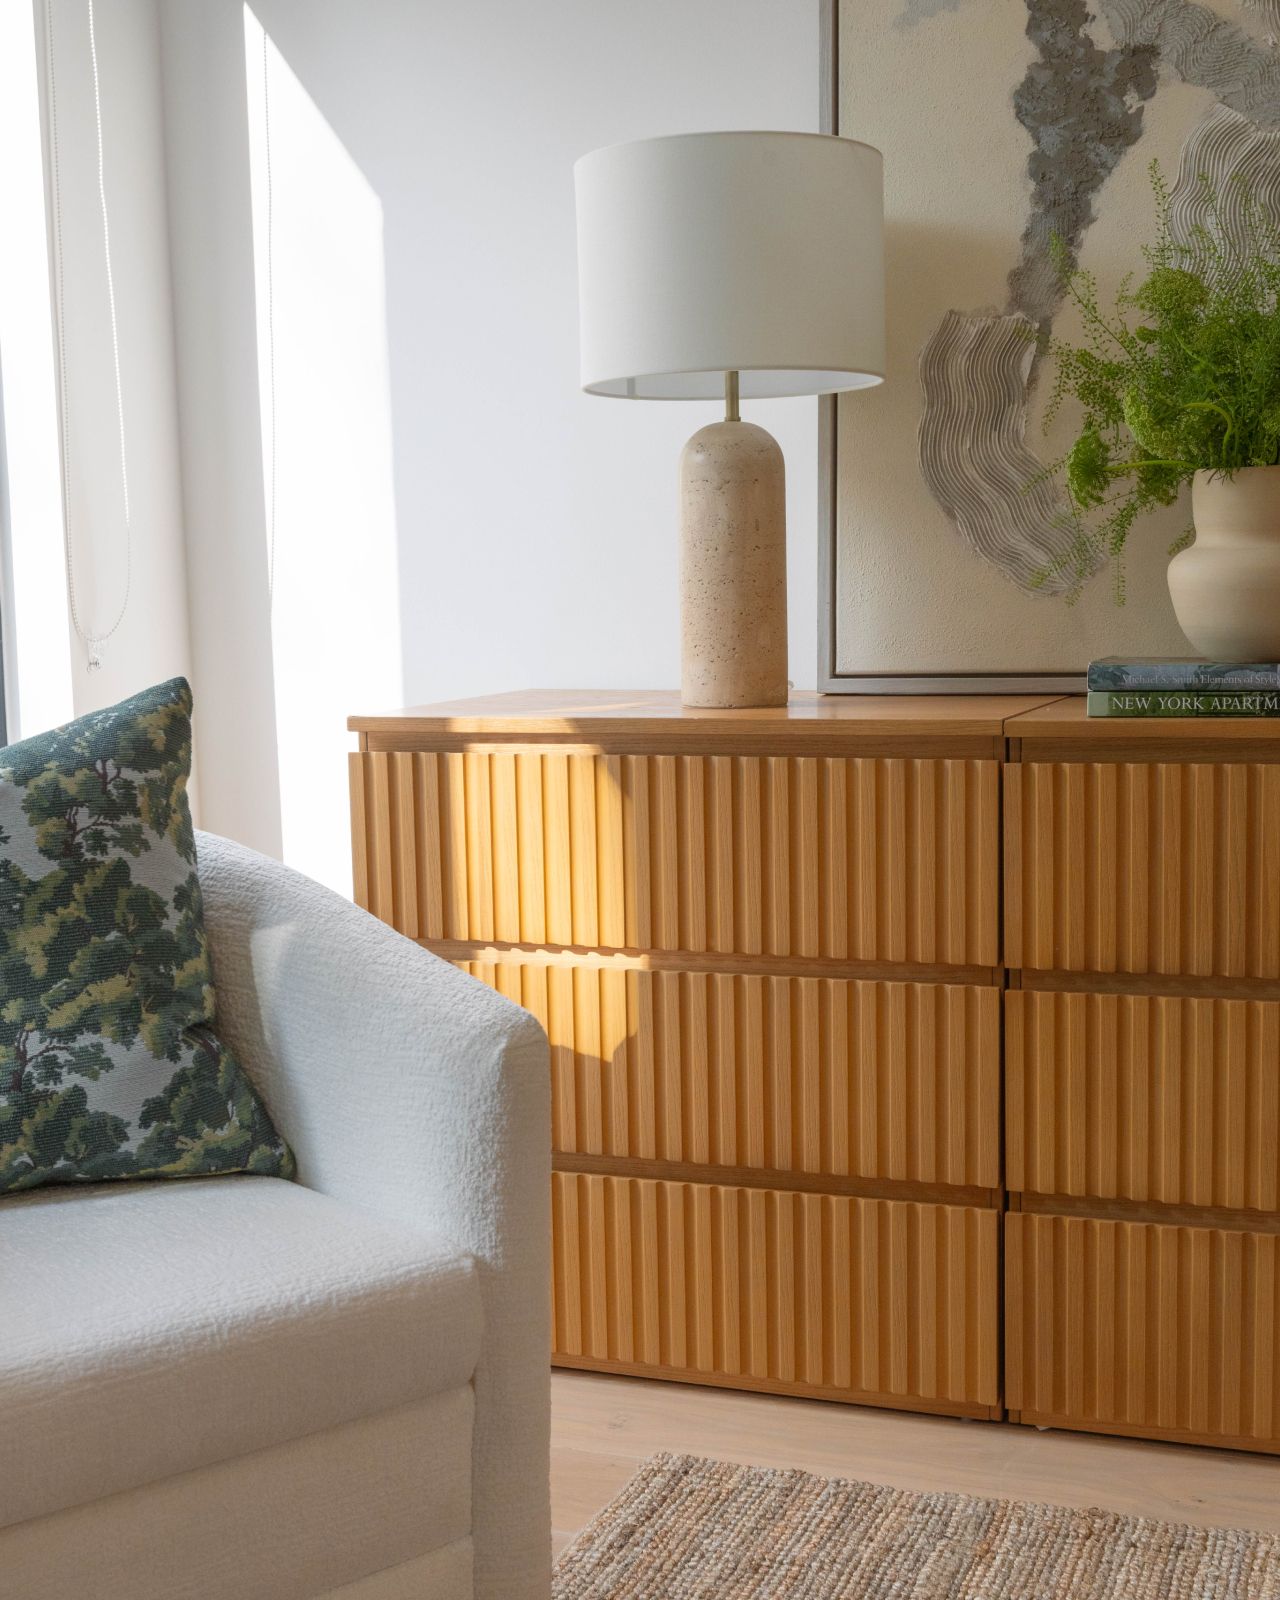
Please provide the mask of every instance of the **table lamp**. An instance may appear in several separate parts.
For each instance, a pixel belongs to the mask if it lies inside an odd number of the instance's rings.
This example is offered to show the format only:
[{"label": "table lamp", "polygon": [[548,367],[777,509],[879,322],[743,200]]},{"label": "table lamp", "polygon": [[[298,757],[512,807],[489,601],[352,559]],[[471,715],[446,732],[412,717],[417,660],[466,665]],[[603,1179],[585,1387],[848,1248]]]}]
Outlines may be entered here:
[{"label": "table lamp", "polygon": [[599,149],[576,162],[582,387],[589,393],[632,399],[725,399],[725,418],[693,434],[680,462],[683,703],[700,708],[785,706],[788,688],[784,461],[770,433],[739,418],[740,400],[846,391],[880,383],[884,370],[882,157],[869,145],[833,136],[784,132],[714,132],[647,139]]}]

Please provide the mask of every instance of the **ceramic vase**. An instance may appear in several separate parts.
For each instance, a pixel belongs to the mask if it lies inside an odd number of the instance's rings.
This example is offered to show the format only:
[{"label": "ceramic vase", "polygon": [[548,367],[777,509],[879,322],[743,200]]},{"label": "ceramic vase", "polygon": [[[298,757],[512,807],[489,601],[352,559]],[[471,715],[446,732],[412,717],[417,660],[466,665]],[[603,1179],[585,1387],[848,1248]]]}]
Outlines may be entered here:
[{"label": "ceramic vase", "polygon": [[1195,543],[1172,558],[1168,573],[1169,589],[1179,625],[1196,652],[1211,661],[1280,661],[1280,465],[1241,469],[1228,479],[1202,470],[1194,475],[1191,504],[1196,533]]}]

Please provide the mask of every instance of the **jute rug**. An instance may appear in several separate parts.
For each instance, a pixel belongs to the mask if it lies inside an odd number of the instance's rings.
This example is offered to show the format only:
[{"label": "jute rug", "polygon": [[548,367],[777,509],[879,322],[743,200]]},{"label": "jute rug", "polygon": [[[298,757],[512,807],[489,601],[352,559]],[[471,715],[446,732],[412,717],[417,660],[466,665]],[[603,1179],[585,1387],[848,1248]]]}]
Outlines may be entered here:
[{"label": "jute rug", "polygon": [[1105,1512],[937,1493],[920,1494],[793,1471],[759,1469],[685,1456],[660,1455],[651,1459],[562,1556],[555,1573],[554,1600],[1280,1600],[1280,1536],[1242,1530],[1209,1529]]}]

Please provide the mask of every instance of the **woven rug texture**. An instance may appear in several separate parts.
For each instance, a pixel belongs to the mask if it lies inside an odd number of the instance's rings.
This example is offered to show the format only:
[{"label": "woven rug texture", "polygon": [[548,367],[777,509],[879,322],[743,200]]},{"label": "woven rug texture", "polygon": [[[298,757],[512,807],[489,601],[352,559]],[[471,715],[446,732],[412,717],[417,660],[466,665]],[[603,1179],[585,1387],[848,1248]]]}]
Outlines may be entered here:
[{"label": "woven rug texture", "polygon": [[1280,1536],[1238,1529],[1204,1528],[1090,1509],[901,1490],[788,1470],[761,1469],[687,1456],[654,1456],[563,1554],[555,1572],[554,1600],[1280,1600]]}]

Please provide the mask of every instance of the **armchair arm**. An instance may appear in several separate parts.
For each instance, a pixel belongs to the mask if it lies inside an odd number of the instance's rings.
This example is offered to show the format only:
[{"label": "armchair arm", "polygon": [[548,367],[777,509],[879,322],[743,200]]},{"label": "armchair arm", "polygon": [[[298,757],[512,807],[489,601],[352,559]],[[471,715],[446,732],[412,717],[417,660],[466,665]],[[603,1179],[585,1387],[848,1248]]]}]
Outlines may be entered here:
[{"label": "armchair arm", "polygon": [[297,1157],[299,1180],[307,1186],[408,1223],[432,1227],[475,1256],[480,1277],[486,1332],[477,1375],[473,1515],[476,1600],[544,1600],[549,1590],[548,1413],[549,1378],[550,1098],[546,1039],[533,1017],[332,892],[269,858],[213,835],[199,834],[199,869],[217,993],[217,1027],[251,1076]]}]

